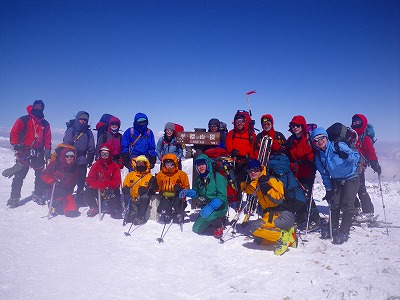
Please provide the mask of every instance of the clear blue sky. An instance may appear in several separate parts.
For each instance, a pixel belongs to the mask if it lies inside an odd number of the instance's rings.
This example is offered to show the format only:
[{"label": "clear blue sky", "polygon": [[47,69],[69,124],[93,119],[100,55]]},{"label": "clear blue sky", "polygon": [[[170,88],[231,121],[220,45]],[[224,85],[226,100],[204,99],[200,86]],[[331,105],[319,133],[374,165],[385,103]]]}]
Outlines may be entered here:
[{"label": "clear blue sky", "polygon": [[111,113],[121,118],[123,130],[131,126],[135,114],[140,111],[148,114],[151,130],[162,131],[166,122],[180,123],[189,131],[196,127],[206,127],[209,119],[215,117],[227,123],[230,130],[233,116],[237,109],[247,109],[245,91],[257,90],[257,94],[250,96],[253,115],[260,129],[259,119],[262,114],[269,113],[275,117],[275,129],[288,136],[288,123],[294,115],[301,114],[310,122],[326,127],[337,121],[350,125],[352,114],[363,112],[374,126],[379,140],[400,140],[400,1],[251,1],[39,1],[2,0],[0,4],[0,99],[2,104],[0,127],[10,127],[34,99],[43,99],[46,105],[45,114],[54,129],[60,128],[80,110],[87,110],[91,115],[91,123],[93,127],[103,113]]}]

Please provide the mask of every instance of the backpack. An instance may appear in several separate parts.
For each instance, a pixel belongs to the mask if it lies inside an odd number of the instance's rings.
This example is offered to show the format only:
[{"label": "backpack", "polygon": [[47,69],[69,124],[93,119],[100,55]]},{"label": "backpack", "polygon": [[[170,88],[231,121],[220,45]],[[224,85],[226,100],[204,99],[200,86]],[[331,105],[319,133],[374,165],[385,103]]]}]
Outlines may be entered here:
[{"label": "backpack", "polygon": [[296,202],[299,202],[303,204],[306,202],[306,197],[303,189],[300,185],[298,181],[293,174],[290,169],[290,162],[288,157],[284,155],[278,154],[270,157],[267,166],[267,172],[282,182],[284,186],[284,190],[285,200],[283,204],[287,209],[292,210],[300,205],[295,205]]},{"label": "backpack", "polygon": [[237,201],[237,196],[239,188],[237,184],[236,178],[234,172],[234,161],[229,155],[225,149],[218,147],[214,148],[210,148],[204,152],[211,160],[215,177],[217,172],[224,176],[227,180],[228,184],[227,185],[227,193],[228,203],[231,203]]},{"label": "backpack", "polygon": [[107,131],[109,124],[110,119],[112,116],[113,115],[109,114],[106,113],[102,115],[99,121],[96,125],[96,129],[93,130],[97,130],[97,134],[96,141],[98,141],[100,136],[101,136]]},{"label": "backpack", "polygon": [[360,137],[360,140],[362,143],[365,137],[365,136],[369,136],[371,139],[373,144],[378,140],[376,139],[375,138],[375,133],[374,128],[372,124],[368,123],[365,130]]},{"label": "backpack", "polygon": [[57,145],[57,148],[56,146],[55,150],[51,156],[50,161],[51,162],[56,160],[59,159],[61,153],[63,149],[67,148],[75,151],[76,153],[76,148],[68,144],[60,143],[62,144]]}]

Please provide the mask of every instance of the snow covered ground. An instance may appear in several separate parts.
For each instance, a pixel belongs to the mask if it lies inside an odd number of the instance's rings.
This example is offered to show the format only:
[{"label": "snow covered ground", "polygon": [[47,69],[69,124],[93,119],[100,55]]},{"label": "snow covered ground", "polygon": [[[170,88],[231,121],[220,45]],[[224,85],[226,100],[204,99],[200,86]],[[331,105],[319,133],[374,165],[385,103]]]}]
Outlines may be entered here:
[{"label": "snow covered ground", "polygon": [[[306,242],[299,238],[299,248],[290,250],[281,257],[273,255],[273,247],[259,246],[242,236],[237,236],[221,244],[213,236],[198,236],[191,231],[192,222],[188,216],[182,233],[178,225],[173,224],[165,236],[163,244],[156,241],[164,226],[151,220],[132,232],[131,236],[125,236],[128,226],[122,227],[122,221],[111,219],[107,214],[103,220],[86,218],[85,208],[81,208],[82,215],[74,219],[58,216],[50,220],[46,218],[47,208],[29,201],[14,209],[7,209],[6,203],[10,193],[11,180],[0,176],[0,194],[2,200],[0,204],[0,299],[263,299],[400,299],[399,279],[400,273],[400,228],[389,228],[389,236],[384,228],[367,228],[355,227],[348,242],[340,246],[332,245],[330,241],[319,239],[318,233],[309,233]],[[383,193],[387,220],[395,225],[400,226],[400,182],[391,180],[382,182]],[[368,189],[375,205],[375,211],[383,221],[383,208],[377,175],[376,180],[368,183]],[[318,180],[314,188],[314,195],[322,215],[327,213],[326,203],[321,200],[325,192]],[[1,171],[13,165],[13,154],[10,149],[0,148]],[[33,172],[29,171],[23,187],[23,197],[28,197],[33,189]],[[191,178],[190,160],[186,160],[183,167]]]}]

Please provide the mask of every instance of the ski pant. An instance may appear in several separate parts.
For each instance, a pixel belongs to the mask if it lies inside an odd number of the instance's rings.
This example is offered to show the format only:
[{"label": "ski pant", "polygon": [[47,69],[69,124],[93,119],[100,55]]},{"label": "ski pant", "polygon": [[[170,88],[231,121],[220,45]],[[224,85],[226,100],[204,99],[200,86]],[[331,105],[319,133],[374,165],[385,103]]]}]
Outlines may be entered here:
[{"label": "ski pant", "polygon": [[[92,208],[97,208],[98,206],[98,189],[94,189],[89,187],[87,187],[84,193],[85,200],[89,207]],[[120,192],[119,188],[113,190],[115,195],[106,200],[109,204],[109,210],[116,211],[121,211]]]},{"label": "ski pant", "polygon": [[271,212],[266,212],[262,218],[255,220],[250,220],[241,228],[240,232],[246,235],[251,236],[251,235],[256,239],[254,240],[261,239],[269,243],[275,243],[281,236],[282,230],[288,230],[294,226],[295,220],[295,216],[292,212],[288,211],[282,211],[278,212],[270,211]]},{"label": "ski pant", "polygon": [[72,195],[73,194],[71,194],[53,199],[53,202],[52,207],[56,209],[57,213],[61,214],[65,214],[70,211],[74,211],[78,210],[77,205],[76,207],[75,201]]},{"label": "ski pant", "polygon": [[44,168],[44,156],[43,151],[39,151],[36,155],[32,156],[28,154],[28,157],[24,159],[20,158],[20,160],[23,165],[22,169],[15,174],[14,175],[11,188],[11,198],[21,198],[21,191],[23,184],[23,182],[27,175],[30,165],[35,171],[34,191],[33,193],[38,196],[42,196],[43,194],[44,185],[41,179],[41,175]]},{"label": "ski pant", "polygon": [[77,188],[76,194],[79,194],[83,192],[85,185],[86,178],[87,172],[87,165],[85,164],[83,165],[77,165],[77,167],[79,171],[78,175]]},{"label": "ski pant", "polygon": [[[142,195],[144,196],[140,196],[137,200],[133,201],[131,201],[130,206],[131,204],[130,217],[134,218],[137,217],[139,217],[145,219],[147,210],[149,206],[150,202],[150,196],[146,195]],[[130,195],[127,196],[130,197]]]},{"label": "ski pant", "polygon": [[358,208],[360,207],[360,203],[361,201],[361,206],[362,212],[367,213],[374,213],[374,206],[368,193],[365,184],[365,173],[364,171],[360,174],[359,178],[360,182],[358,192],[358,199],[356,196],[355,203],[355,207]]},{"label": "ski pant", "polygon": [[185,209],[187,206],[187,202],[177,196],[173,198],[169,198],[162,196],[160,198],[160,203],[158,207],[157,208],[157,213],[163,214],[172,215],[173,211],[177,214],[183,214]]},{"label": "ski pant", "polygon": [[[354,206],[355,197],[359,188],[359,178],[357,177],[352,179],[346,180],[336,179],[332,179],[332,187],[334,191],[334,194],[330,202],[331,216],[332,230],[338,230],[342,233],[349,234],[350,230],[356,210]],[[339,228],[340,211],[342,211],[342,221]]]},{"label": "ski pant", "polygon": [[320,221],[320,217],[315,202],[312,197],[312,191],[315,178],[316,177],[313,177],[309,178],[299,178],[298,180],[301,184],[306,190],[307,191],[305,194],[307,200],[303,207],[302,207],[296,212],[297,220],[297,224],[305,223],[307,221],[309,210],[311,210],[310,213],[310,222],[315,222],[317,225]]}]

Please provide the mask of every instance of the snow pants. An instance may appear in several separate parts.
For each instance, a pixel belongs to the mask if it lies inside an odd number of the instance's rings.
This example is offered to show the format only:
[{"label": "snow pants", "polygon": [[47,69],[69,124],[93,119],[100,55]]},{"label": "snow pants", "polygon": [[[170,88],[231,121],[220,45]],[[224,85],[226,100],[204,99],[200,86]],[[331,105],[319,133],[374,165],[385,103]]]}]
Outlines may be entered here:
[{"label": "snow pants", "polygon": [[359,184],[358,195],[358,199],[356,196],[355,203],[355,208],[359,208],[361,202],[361,206],[362,212],[367,213],[374,213],[374,206],[368,193],[365,184],[365,172],[363,171],[361,175],[360,173],[359,179],[360,183]]}]

